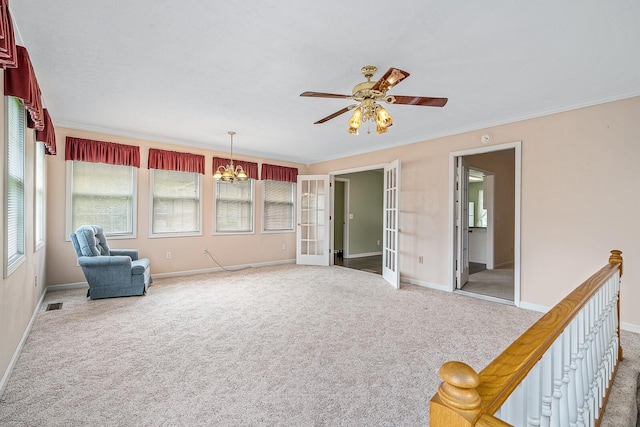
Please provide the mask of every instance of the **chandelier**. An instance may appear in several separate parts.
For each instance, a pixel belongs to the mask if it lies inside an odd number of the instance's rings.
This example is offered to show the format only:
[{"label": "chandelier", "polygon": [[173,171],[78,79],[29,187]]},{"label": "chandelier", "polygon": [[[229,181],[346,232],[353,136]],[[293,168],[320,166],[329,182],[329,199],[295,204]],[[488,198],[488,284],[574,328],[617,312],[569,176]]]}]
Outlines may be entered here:
[{"label": "chandelier", "polygon": [[234,131],[227,131],[231,139],[230,160],[229,164],[225,166],[220,165],[213,175],[213,179],[217,180],[221,180],[227,182],[241,181],[245,181],[249,178],[240,164],[234,167],[233,158],[233,136],[237,133]]}]

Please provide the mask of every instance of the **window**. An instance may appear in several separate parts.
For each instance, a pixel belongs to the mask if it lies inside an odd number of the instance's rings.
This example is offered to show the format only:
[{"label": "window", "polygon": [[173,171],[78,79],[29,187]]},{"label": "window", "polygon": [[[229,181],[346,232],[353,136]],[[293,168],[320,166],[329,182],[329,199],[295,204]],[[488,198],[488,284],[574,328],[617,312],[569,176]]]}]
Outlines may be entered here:
[{"label": "window", "polygon": [[181,234],[179,235],[200,233],[200,173],[183,172],[157,169],[151,169],[152,185],[152,216],[151,221],[152,227],[151,234],[154,235]]},{"label": "window", "polygon": [[295,192],[295,183],[282,181],[268,180],[263,181],[264,188],[263,231],[294,231],[294,220],[295,212],[294,208]]},{"label": "window", "polygon": [[129,237],[134,237],[136,172],[134,166],[127,166],[78,161],[69,161],[71,179],[69,193],[70,213],[67,234],[75,230],[82,225],[98,225],[102,226],[106,235],[111,236],[123,235]]},{"label": "window", "polygon": [[36,143],[35,166],[35,188],[34,211],[34,231],[35,247],[36,249],[44,245],[44,222],[45,200],[45,194],[44,185],[45,181],[44,170],[44,165],[45,147],[44,143]]},{"label": "window", "polygon": [[215,181],[215,232],[220,233],[246,233],[253,232],[253,179],[245,181],[239,181],[231,183],[220,181]]},{"label": "window", "polygon": [[6,110],[6,121],[7,135],[5,193],[6,200],[5,223],[5,277],[12,273],[24,259],[24,225],[25,157],[24,149],[25,141],[25,117],[23,103],[16,97],[7,97]]}]

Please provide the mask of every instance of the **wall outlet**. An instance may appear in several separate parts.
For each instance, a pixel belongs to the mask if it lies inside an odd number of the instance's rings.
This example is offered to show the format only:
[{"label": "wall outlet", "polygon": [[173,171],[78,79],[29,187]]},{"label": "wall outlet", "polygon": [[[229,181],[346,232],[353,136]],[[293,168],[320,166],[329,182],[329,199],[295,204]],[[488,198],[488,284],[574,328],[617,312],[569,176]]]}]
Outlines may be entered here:
[{"label": "wall outlet", "polygon": [[380,240],[377,240],[377,244],[379,247],[381,243]]},{"label": "wall outlet", "polygon": [[36,274],[34,277],[34,286],[37,287],[38,285],[38,277]]},{"label": "wall outlet", "polygon": [[171,252],[166,252],[166,259],[171,259],[172,255]]},{"label": "wall outlet", "polygon": [[418,259],[419,264],[423,264],[424,260],[423,256],[419,256]]},{"label": "wall outlet", "polygon": [[282,243],[282,250],[286,250],[286,243]]}]

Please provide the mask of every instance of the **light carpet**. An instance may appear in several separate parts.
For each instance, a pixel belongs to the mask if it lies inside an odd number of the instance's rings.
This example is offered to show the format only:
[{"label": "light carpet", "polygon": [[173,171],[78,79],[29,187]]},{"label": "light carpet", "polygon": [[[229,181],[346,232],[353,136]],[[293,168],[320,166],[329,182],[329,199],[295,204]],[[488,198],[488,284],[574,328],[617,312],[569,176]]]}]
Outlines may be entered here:
[{"label": "light carpet", "polygon": [[[82,288],[48,293],[0,402],[0,426],[111,426],[130,425],[153,426],[182,425],[252,426],[423,426],[429,423],[429,401],[439,386],[438,368],[448,360],[463,360],[479,371],[540,317],[539,313],[482,300],[405,284],[397,291],[376,275],[339,267],[312,267],[284,265],[202,275],[154,280],[146,296],[88,301]],[[64,302],[61,310],[45,311],[47,303]]]}]

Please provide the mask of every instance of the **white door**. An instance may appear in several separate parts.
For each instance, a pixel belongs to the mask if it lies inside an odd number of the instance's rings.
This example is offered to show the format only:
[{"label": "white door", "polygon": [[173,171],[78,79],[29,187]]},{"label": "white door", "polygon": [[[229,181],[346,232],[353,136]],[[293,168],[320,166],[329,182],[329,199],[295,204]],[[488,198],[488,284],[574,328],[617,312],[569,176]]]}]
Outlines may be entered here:
[{"label": "white door", "polygon": [[469,179],[469,171],[468,166],[463,157],[458,157],[457,167],[456,198],[456,220],[457,242],[456,281],[456,288],[460,289],[468,282],[469,276]]},{"label": "white door", "polygon": [[298,175],[297,182],[297,222],[296,245],[296,263],[306,265],[316,265],[329,266],[330,257],[330,177],[326,175]]},{"label": "white door", "polygon": [[383,222],[384,226],[383,239],[383,278],[398,290],[400,286],[399,257],[399,229],[398,225],[399,213],[400,179],[400,160],[398,159],[385,166],[384,171],[384,213]]}]

